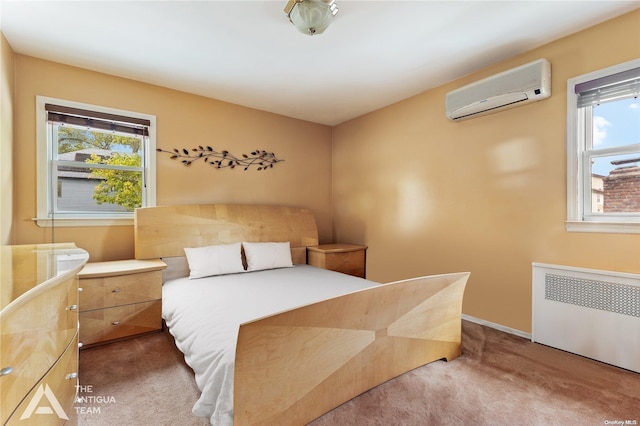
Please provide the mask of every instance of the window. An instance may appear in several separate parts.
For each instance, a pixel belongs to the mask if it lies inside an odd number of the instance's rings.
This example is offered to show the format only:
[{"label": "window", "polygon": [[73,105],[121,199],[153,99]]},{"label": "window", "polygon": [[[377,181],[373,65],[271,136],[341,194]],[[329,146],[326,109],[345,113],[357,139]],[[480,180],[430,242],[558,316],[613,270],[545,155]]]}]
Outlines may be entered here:
[{"label": "window", "polygon": [[38,207],[37,222],[39,226],[96,226],[131,224],[133,220],[133,212],[135,208],[155,205],[155,139],[155,117],[148,115],[49,98],[38,96],[37,101],[38,185]]},{"label": "window", "polygon": [[567,172],[567,231],[600,232],[640,233],[640,98],[640,59],[568,80],[567,93]]}]

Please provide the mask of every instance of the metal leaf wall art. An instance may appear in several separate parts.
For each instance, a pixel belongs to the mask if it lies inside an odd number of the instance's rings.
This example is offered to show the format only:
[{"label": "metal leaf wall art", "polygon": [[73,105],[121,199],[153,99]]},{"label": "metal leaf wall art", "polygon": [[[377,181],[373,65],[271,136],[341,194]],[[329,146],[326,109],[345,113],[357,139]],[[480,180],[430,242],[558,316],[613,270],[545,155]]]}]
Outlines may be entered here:
[{"label": "metal leaf wall art", "polygon": [[199,146],[190,150],[185,148],[169,151],[157,148],[158,152],[170,154],[172,160],[181,160],[182,164],[189,167],[193,162],[201,161],[210,165],[217,169],[241,167],[246,171],[250,168],[254,167],[259,171],[273,168],[274,164],[284,161],[285,160],[278,159],[274,153],[258,149],[248,154],[242,154],[241,158],[237,157],[226,150],[219,152],[215,150],[210,146]]}]

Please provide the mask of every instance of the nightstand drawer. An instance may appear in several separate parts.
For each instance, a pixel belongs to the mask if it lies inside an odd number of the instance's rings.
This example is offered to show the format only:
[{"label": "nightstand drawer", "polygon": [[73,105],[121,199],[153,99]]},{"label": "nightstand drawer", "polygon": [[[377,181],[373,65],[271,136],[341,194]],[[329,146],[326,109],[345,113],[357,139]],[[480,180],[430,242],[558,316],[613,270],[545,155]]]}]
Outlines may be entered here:
[{"label": "nightstand drawer", "polygon": [[363,278],[365,278],[366,264],[366,246],[350,244],[326,244],[322,245],[307,247],[307,263],[310,265]]},{"label": "nightstand drawer", "polygon": [[167,265],[159,259],[141,260],[131,259],[127,260],[88,263],[79,274],[81,291],[79,304],[80,340],[84,347],[162,329],[161,309],[162,289],[162,271]]},{"label": "nightstand drawer", "polygon": [[79,304],[81,312],[92,310],[148,301],[162,298],[161,289],[162,272],[159,270],[127,275],[112,276],[97,278],[82,278],[79,285],[83,289],[80,293],[80,300]]},{"label": "nightstand drawer", "polygon": [[365,252],[363,251],[357,251],[338,253],[327,253],[325,260],[325,268],[339,272],[348,273],[355,271],[360,271],[360,274],[363,275],[365,256]]},{"label": "nightstand drawer", "polygon": [[161,300],[146,302],[120,306],[111,308],[93,310],[80,313],[80,342],[84,345],[88,345],[92,344],[162,329],[161,310]]}]

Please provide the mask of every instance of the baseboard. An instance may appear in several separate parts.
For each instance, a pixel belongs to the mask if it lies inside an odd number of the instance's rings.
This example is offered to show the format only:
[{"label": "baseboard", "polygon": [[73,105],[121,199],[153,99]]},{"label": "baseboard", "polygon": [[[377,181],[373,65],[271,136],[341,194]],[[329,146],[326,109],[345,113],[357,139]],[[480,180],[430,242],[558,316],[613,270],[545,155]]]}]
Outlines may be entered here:
[{"label": "baseboard", "polygon": [[531,340],[532,335],[523,331],[504,326],[499,324],[484,320],[464,314],[461,315],[462,319],[471,322],[492,328],[501,331]]}]

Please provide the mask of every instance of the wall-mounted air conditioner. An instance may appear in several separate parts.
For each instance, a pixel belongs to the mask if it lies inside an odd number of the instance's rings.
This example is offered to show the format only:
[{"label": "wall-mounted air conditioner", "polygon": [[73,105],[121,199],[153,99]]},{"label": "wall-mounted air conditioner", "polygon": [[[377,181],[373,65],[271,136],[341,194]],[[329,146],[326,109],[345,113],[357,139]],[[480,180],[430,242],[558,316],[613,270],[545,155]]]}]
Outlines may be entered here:
[{"label": "wall-mounted air conditioner", "polygon": [[459,121],[484,115],[532,102],[548,98],[551,94],[551,66],[548,60],[540,59],[533,62],[500,73],[447,93],[446,98],[446,115],[450,120]]}]

